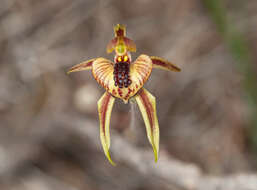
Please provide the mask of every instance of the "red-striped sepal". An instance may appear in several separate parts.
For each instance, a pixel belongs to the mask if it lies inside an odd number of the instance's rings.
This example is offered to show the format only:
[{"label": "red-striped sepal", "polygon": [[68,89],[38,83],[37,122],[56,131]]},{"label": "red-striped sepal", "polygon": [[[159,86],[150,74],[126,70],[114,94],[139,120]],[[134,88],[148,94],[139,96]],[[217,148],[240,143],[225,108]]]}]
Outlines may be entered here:
[{"label": "red-striped sepal", "polygon": [[109,150],[110,146],[110,126],[109,128],[110,122],[111,114],[115,98],[111,96],[112,95],[107,92],[105,92],[98,102],[98,109],[100,125],[100,137],[102,146],[105,154],[109,161],[112,165],[115,165],[110,156]]},{"label": "red-striped sepal", "polygon": [[95,59],[96,61],[96,58],[95,58],[93,59],[91,59],[87,61],[85,61],[74,66],[70,68],[68,72],[67,72],[68,74],[72,72],[74,72],[86,70],[92,69],[92,65]]},{"label": "red-striped sepal", "polygon": [[133,98],[135,98],[140,110],[143,117],[146,128],[147,136],[149,141],[152,146],[154,153],[155,157],[155,161],[156,163],[158,159],[159,145],[159,127],[157,115],[156,110],[156,101],[154,96],[145,89],[143,87],[143,89],[139,91],[139,93]]},{"label": "red-striped sepal", "polygon": [[159,57],[153,56],[149,57],[151,58],[153,65],[154,68],[157,68],[166,70],[178,72],[182,70],[176,66],[172,63]]}]

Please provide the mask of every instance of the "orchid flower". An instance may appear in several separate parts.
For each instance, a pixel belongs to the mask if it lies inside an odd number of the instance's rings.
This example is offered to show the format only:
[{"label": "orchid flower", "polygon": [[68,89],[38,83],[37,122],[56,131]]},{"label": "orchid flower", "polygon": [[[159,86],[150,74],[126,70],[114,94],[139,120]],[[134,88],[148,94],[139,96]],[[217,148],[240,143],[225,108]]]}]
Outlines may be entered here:
[{"label": "orchid flower", "polygon": [[156,111],[156,100],[154,96],[142,87],[148,79],[151,73],[153,68],[157,68],[172,71],[179,72],[180,68],[169,62],[161,58],[154,56],[150,56],[143,54],[138,57],[135,61],[132,61],[130,52],[136,52],[136,46],[134,42],[126,36],[126,31],[125,26],[118,24],[114,28],[115,37],[109,42],[106,49],[107,53],[115,52],[114,61],[111,61],[102,57],[91,59],[76,65],[69,69],[68,73],[86,70],[91,70],[94,78],[106,91],[98,102],[98,109],[100,124],[100,137],[103,149],[106,156],[112,165],[115,165],[110,156],[109,150],[110,146],[110,130],[109,128],[112,109],[116,98],[121,98],[126,105],[130,99],[134,99],[137,103],[145,124],[148,140],[152,146],[155,157],[155,163],[158,159],[159,145],[159,126]]}]

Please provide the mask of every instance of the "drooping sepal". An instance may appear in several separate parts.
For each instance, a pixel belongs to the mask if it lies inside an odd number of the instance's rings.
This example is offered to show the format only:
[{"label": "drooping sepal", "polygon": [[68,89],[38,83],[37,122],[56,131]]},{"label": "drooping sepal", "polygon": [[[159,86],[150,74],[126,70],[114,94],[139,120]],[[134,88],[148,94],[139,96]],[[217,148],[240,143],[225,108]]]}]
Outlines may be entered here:
[{"label": "drooping sepal", "polygon": [[154,68],[157,68],[171,71],[180,72],[181,70],[180,68],[176,66],[172,63],[166,60],[159,57],[153,56],[149,57],[151,58],[153,65]]},{"label": "drooping sepal", "polygon": [[85,61],[74,66],[69,69],[67,73],[68,74],[72,72],[82,71],[84,70],[88,70],[92,69],[92,66],[93,62],[97,59],[95,58],[93,59],[91,59],[87,61]]},{"label": "drooping sepal", "polygon": [[103,149],[105,154],[109,161],[112,165],[115,165],[110,156],[109,150],[110,146],[110,122],[111,114],[115,98],[111,96],[112,95],[107,92],[105,92],[103,96],[99,99],[98,104],[98,109],[100,125],[100,138]]},{"label": "drooping sepal", "polygon": [[142,114],[146,129],[147,135],[149,141],[152,146],[155,157],[155,161],[156,163],[158,159],[159,145],[159,127],[157,115],[156,110],[156,101],[154,96],[149,92],[146,89],[142,88],[144,89],[140,90],[138,94],[134,97],[139,107],[141,114]]}]

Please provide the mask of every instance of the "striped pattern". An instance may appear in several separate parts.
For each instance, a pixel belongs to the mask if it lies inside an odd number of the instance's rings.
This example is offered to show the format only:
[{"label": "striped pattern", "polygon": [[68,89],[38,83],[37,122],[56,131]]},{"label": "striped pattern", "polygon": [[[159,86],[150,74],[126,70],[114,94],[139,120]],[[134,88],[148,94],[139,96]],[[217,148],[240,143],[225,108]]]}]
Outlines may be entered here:
[{"label": "striped pattern", "polygon": [[103,58],[98,58],[93,62],[92,69],[92,73],[97,82],[102,86],[108,91],[109,87],[114,85],[113,82],[113,64],[110,60]]},{"label": "striped pattern", "polygon": [[90,60],[80,63],[76,65],[69,69],[68,73],[67,71],[68,74],[72,72],[74,72],[86,70],[92,69],[92,64],[94,60],[97,60],[95,59],[90,59]]},{"label": "striped pattern", "polygon": [[110,156],[109,150],[110,146],[110,132],[109,128],[111,115],[112,110],[115,99],[115,98],[111,96],[112,95],[107,92],[105,92],[105,93],[100,99],[98,102],[98,109],[100,125],[100,137],[103,149],[105,154],[109,161],[112,165],[115,165]]},{"label": "striped pattern", "polygon": [[154,68],[156,68],[172,71],[179,72],[182,70],[170,62],[159,57],[153,56],[149,57],[151,58],[153,65]]},{"label": "striped pattern", "polygon": [[136,92],[141,88],[148,79],[151,73],[152,69],[152,62],[149,56],[142,54],[144,55],[140,55],[131,66],[130,69],[130,74],[132,82],[131,88],[136,89]]},{"label": "striped pattern", "polygon": [[130,86],[127,88],[118,88],[120,87],[114,85],[113,64],[112,62],[104,58],[99,58],[94,61],[92,67],[92,72],[94,77],[99,84],[105,88],[107,92],[108,92],[114,96],[121,99],[126,103],[128,102],[129,98],[133,97],[142,87],[149,77],[151,73],[152,69],[152,62],[149,56],[145,55],[140,55],[135,61],[135,62],[130,65],[130,78],[132,82]]},{"label": "striped pattern", "polygon": [[143,89],[139,91],[139,92],[135,97],[137,103],[139,107],[141,113],[143,117],[144,121],[146,127],[147,135],[149,141],[152,146],[154,153],[155,157],[155,161],[156,163],[158,159],[159,145],[159,127],[158,120],[156,112],[156,102],[155,97],[148,92],[148,91],[143,88]]}]

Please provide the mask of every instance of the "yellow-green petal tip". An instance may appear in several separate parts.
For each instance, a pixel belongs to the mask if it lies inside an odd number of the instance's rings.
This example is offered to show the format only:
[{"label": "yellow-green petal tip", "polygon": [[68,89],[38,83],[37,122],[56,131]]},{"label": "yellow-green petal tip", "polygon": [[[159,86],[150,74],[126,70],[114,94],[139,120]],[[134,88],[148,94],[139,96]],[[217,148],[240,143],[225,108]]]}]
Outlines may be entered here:
[{"label": "yellow-green petal tip", "polygon": [[114,166],[116,166],[116,163],[111,160],[113,159],[111,159],[109,151],[107,153],[106,151],[106,156],[110,163]]},{"label": "yellow-green petal tip", "polygon": [[156,164],[158,160],[158,153],[156,148],[153,144],[152,148],[153,146],[153,148],[154,155],[155,159]]}]

